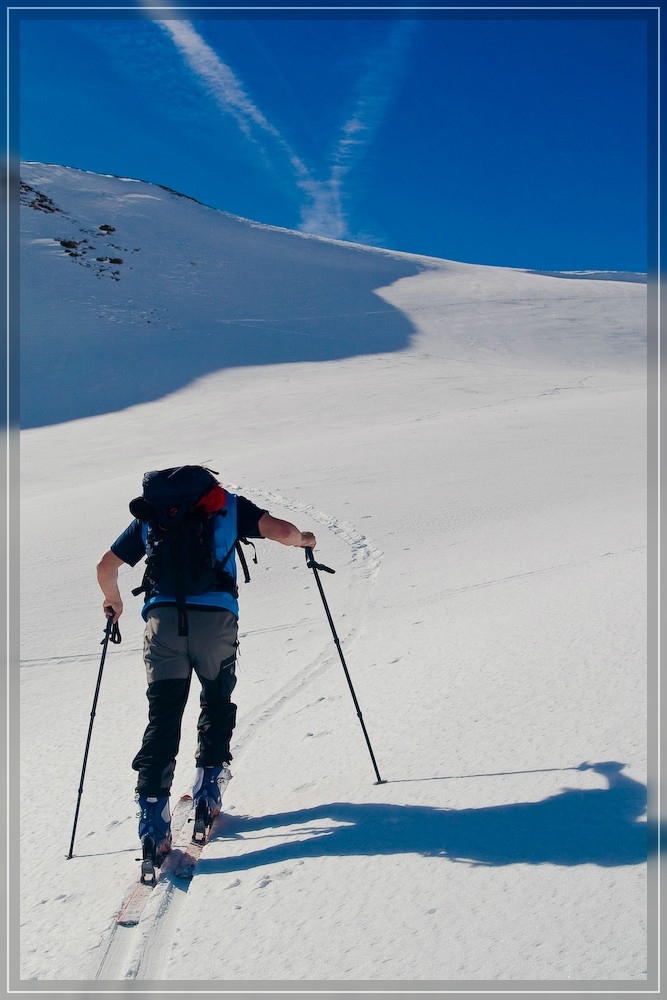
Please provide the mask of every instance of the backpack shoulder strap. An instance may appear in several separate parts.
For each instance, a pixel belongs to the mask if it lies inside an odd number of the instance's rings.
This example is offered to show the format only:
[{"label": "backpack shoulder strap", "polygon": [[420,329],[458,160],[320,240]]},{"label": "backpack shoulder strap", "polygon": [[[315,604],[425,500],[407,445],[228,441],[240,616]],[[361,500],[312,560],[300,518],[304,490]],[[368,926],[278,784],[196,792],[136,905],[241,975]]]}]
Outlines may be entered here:
[{"label": "backpack shoulder strap", "polygon": [[241,547],[241,542],[246,545],[250,545],[254,551],[253,561],[256,565],[258,562],[255,545],[246,539],[237,537],[219,564],[219,568],[223,569],[233,552],[235,551],[238,557],[243,570],[245,583],[250,582],[250,576],[245,555]]},{"label": "backpack shoulder strap", "polygon": [[254,551],[253,561],[256,565],[258,561],[257,559],[256,548],[254,544],[245,538],[241,537],[236,540],[235,547],[236,551],[244,573],[244,579],[246,583],[250,582],[250,575],[249,573],[246,559],[240,543],[251,546]]}]

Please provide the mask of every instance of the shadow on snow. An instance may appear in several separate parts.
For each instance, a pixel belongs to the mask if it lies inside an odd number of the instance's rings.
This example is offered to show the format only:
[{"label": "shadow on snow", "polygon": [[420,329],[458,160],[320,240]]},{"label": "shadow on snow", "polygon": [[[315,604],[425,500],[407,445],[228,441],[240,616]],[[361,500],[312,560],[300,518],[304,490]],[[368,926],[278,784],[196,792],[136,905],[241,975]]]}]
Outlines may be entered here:
[{"label": "shadow on snow", "polygon": [[[414,854],[485,866],[517,864],[552,864],[566,866],[591,864],[607,867],[644,863],[656,837],[656,827],[641,820],[646,811],[647,787],[623,774],[623,765],[614,761],[582,766],[606,777],[608,788],[584,790],[568,789],[541,801],[465,809],[373,803],[335,803],[259,817],[227,817],[222,839],[243,838],[254,835],[299,837],[231,858],[200,860],[197,873],[233,873],[269,864],[314,857]],[[266,834],[273,828],[281,828],[282,834]],[[286,833],[284,827],[299,827]],[[331,820],[331,827],[321,825]]]},{"label": "shadow on snow", "polygon": [[[183,248],[175,275],[151,275],[146,282],[96,280],[94,274],[79,267],[68,297],[43,307],[39,305],[41,271],[26,269],[23,284],[20,403],[21,425],[24,429],[98,415],[161,399],[209,373],[232,368],[300,362],[319,362],[403,350],[415,331],[408,318],[378,295],[376,291],[423,269],[416,261],[349,245],[306,239],[292,233],[254,228],[243,221],[220,218],[220,238],[225,237],[228,259],[220,261],[218,246]],[[202,264],[186,273],[187,256],[202,256]],[[54,310],[58,318],[57,328],[50,327]]]}]

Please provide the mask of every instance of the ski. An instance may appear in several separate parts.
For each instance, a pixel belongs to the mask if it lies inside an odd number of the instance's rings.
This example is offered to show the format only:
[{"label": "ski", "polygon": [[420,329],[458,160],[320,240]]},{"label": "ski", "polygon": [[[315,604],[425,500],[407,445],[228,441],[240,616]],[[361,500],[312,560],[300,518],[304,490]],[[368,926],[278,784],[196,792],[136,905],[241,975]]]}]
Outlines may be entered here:
[{"label": "ski", "polygon": [[133,882],[116,916],[116,923],[122,926],[135,926],[139,921],[154,888],[162,883],[174,880],[188,880],[193,877],[196,864],[210,836],[210,825],[206,827],[203,838],[194,840],[190,824],[193,820],[192,813],[193,802],[190,794],[184,794],[174,808],[171,819],[172,837],[174,845],[159,868],[155,868],[150,859],[140,857],[141,865],[139,881]]}]

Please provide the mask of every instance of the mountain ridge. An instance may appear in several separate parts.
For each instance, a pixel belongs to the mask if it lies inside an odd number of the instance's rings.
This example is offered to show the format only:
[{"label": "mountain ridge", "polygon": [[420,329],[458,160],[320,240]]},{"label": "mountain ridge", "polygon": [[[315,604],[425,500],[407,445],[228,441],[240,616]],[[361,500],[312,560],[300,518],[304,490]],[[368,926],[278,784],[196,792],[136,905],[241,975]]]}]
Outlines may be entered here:
[{"label": "mountain ridge", "polygon": [[[511,353],[534,365],[587,357],[598,365],[601,356],[642,350],[640,326],[627,330],[625,309],[619,314],[612,300],[646,292],[639,283],[570,275],[570,281],[517,269],[440,260],[307,235],[246,220],[201,203],[161,185],[54,165],[23,163],[21,172],[21,425],[26,428],[78,419],[161,398],[216,370],[298,362],[309,363],[400,352],[418,343],[431,352],[496,360]],[[593,339],[583,339],[561,322],[564,301],[602,319]],[[439,299],[437,324],[419,304],[426,286],[430,303],[435,281]],[[507,311],[517,313],[512,328],[502,318],[503,339],[499,341],[494,329]],[[169,352],[157,367],[149,363],[154,351]]]}]

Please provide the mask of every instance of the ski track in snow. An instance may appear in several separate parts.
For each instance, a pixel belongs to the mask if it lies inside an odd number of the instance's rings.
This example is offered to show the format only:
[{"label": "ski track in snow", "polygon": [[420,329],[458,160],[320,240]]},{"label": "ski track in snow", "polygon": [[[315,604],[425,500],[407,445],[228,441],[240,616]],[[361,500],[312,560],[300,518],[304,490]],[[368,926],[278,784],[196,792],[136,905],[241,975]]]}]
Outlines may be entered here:
[{"label": "ski track in snow", "polygon": [[369,580],[374,578],[379,570],[382,554],[380,550],[370,541],[366,535],[349,522],[340,520],[317,509],[312,505],[286,498],[277,492],[261,490],[253,487],[229,487],[250,497],[254,497],[295,513],[306,515],[325,527],[336,536],[340,537],[350,546],[353,566],[361,565],[363,578]]},{"label": "ski track in snow", "polygon": [[599,560],[613,558],[637,552],[646,552],[646,545],[640,545],[614,552],[606,552],[586,559],[540,567],[521,573],[480,582],[457,588],[449,588],[434,595],[432,600],[438,602],[451,596],[474,590],[491,587],[511,581],[527,578],[564,569],[586,566]]},{"label": "ski track in snow", "polygon": [[152,892],[139,923],[133,927],[127,927],[114,923],[103,959],[94,977],[96,981],[141,980],[157,980],[163,978],[162,974],[168,960],[180,909],[179,903],[188,891],[189,883],[168,879],[159,883]]},{"label": "ski track in snow", "polygon": [[[347,521],[341,521],[309,505],[286,498],[279,493],[235,486],[232,489],[293,513],[306,515],[335,535],[339,536],[351,549],[351,566],[357,570],[351,578],[351,589],[356,623],[345,636],[339,636],[342,644],[349,646],[361,633],[365,621],[369,592],[368,584],[376,578],[379,571],[382,554],[370,541],[367,536]],[[261,726],[277,715],[303,690],[319,679],[337,659],[337,654],[332,652],[333,640],[327,637],[325,647],[308,663],[303,666],[300,680],[291,678],[266,701],[245,724],[245,736],[237,741],[236,758],[261,735]]]},{"label": "ski track in snow", "polygon": [[[190,883],[165,878],[153,889],[139,923],[132,928],[113,923],[103,957],[94,977],[96,981],[116,981],[159,980],[163,978],[177,929],[181,907]],[[368,584],[373,582],[379,573],[382,553],[364,534],[348,521],[340,520],[309,505],[287,498],[276,492],[230,484],[231,490],[290,512],[305,515],[350,546],[350,565],[354,571],[350,578],[350,594],[355,607],[355,626],[344,636],[339,636],[342,644],[350,644],[363,630],[369,596]],[[264,724],[278,714],[302,691],[316,681],[331,665],[337,657],[331,650],[332,642],[327,642],[326,647],[301,669],[301,679],[291,679],[252,714],[244,724],[245,734],[237,743],[235,758],[239,758],[245,749],[259,737]],[[247,631],[246,635],[292,627],[287,625]],[[53,657],[57,662],[85,659],[89,657]],[[21,664],[26,666],[44,662],[31,660]],[[128,879],[127,890],[132,882]]]}]

